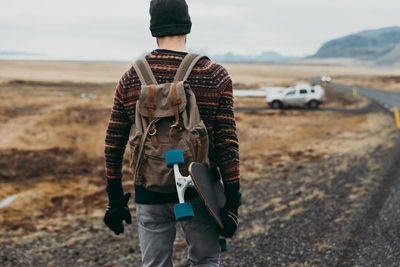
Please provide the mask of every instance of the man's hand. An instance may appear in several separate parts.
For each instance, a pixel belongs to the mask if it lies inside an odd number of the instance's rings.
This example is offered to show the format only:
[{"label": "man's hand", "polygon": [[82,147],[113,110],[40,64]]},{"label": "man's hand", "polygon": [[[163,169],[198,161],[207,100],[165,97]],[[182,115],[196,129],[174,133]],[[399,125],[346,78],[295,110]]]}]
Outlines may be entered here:
[{"label": "man's hand", "polygon": [[221,211],[222,222],[224,226],[224,229],[220,229],[219,232],[220,235],[226,238],[231,238],[234,234],[235,233],[238,226],[238,208],[226,207],[224,207]]},{"label": "man's hand", "polygon": [[127,205],[130,197],[130,193],[126,193],[120,200],[115,203],[109,203],[109,205],[104,217],[104,223],[117,235],[118,235],[124,232],[124,227],[123,223],[124,219],[127,224],[131,224],[132,221],[130,211],[128,205]]}]

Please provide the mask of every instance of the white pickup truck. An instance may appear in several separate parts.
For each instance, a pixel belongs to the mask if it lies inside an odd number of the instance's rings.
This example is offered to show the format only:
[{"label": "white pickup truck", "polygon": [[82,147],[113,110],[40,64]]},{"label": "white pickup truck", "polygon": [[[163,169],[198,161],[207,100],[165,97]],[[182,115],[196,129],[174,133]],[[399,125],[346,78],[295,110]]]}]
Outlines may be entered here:
[{"label": "white pickup truck", "polygon": [[273,108],[282,108],[286,106],[306,106],[315,110],[318,106],[326,101],[325,90],[319,85],[314,86],[307,84],[298,84],[298,85],[280,90],[275,91],[267,94],[266,100],[269,105]]}]

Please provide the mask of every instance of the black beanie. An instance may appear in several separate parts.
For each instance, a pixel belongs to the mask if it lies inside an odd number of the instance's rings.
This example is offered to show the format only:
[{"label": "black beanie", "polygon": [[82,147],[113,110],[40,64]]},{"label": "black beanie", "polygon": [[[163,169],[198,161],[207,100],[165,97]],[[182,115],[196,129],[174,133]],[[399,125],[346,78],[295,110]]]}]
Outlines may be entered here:
[{"label": "black beanie", "polygon": [[159,37],[180,35],[184,35],[190,33],[192,24],[188,11],[188,7],[185,0],[152,0],[150,4],[150,12],[151,18],[150,25],[150,29],[153,37]]}]

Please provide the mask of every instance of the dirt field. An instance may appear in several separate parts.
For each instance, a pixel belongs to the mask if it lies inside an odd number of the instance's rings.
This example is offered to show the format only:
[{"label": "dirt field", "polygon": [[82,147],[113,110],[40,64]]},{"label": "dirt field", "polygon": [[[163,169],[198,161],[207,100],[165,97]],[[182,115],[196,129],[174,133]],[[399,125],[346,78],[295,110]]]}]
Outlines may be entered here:
[{"label": "dirt field", "polygon": [[[398,78],[400,72],[400,68],[377,68],[366,66],[336,65],[327,63],[325,64],[300,63],[296,64],[271,64],[231,63],[223,64],[230,73],[235,84],[235,89],[246,88],[256,88],[262,86],[290,86],[294,83],[310,77],[318,77],[325,74],[342,79],[350,78],[352,82],[361,82],[368,80],[382,79],[383,85],[390,87],[393,81],[397,84],[399,83]],[[131,62],[84,62],[74,61],[68,62],[46,61],[12,61],[0,60],[0,83],[16,80],[23,80],[45,82],[100,83],[110,83],[115,84],[121,76],[124,71],[130,67]]]},{"label": "dirt field", "polygon": [[[16,193],[17,197],[9,206],[0,209],[0,260],[3,266],[40,266],[111,266],[138,265],[140,258],[136,228],[131,226],[123,237],[114,237],[102,223],[106,201],[103,156],[103,145],[115,84],[128,65],[124,63],[40,62],[4,62],[0,63],[0,192],[0,200]],[[398,137],[392,118],[361,97],[357,99],[329,88],[328,103],[319,110],[295,109],[275,110],[267,109],[263,98],[236,98],[236,117],[240,144],[241,172],[244,203],[241,209],[241,228],[231,244],[231,250],[222,256],[223,266],[236,266],[268,264],[272,266],[334,263],[340,253],[338,241],[346,238],[345,232],[379,183],[381,168],[375,156],[391,149]],[[289,85],[296,81],[323,73],[361,73],[363,68],[346,68],[323,66],[305,66],[226,64],[237,86],[248,87],[270,85]],[[176,263],[185,266],[186,245],[179,233],[174,254]],[[125,163],[124,173],[126,190],[132,190],[132,181]],[[349,175],[356,162],[361,170],[357,175]],[[239,111],[244,107],[260,107],[254,111]],[[306,235],[300,228],[312,227]],[[257,255],[255,247],[259,247],[261,255]],[[24,73],[28,73],[27,80],[22,79]],[[362,110],[356,114],[351,110]],[[114,252],[119,249],[118,258]],[[317,212],[326,212],[325,216]],[[373,70],[378,73],[384,70]]]},{"label": "dirt field", "polygon": [[376,68],[365,66],[334,65],[328,64],[321,65],[313,64],[254,64],[232,63],[225,65],[231,74],[236,85],[236,88],[255,88],[263,86],[292,86],[296,83],[310,77],[319,77],[323,75],[329,75],[333,78],[333,82],[341,82],[351,84],[357,84],[360,86],[374,86],[377,88],[400,89],[400,82],[399,78],[400,68]]}]

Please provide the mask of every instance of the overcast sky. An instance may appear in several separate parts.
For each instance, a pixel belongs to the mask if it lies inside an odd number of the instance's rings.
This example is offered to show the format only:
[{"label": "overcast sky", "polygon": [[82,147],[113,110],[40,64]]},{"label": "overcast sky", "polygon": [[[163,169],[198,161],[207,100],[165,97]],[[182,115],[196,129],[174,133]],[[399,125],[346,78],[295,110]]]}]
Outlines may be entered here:
[{"label": "overcast sky", "polygon": [[[400,26],[400,0],[394,0],[231,0],[227,1],[215,0],[187,0],[193,24],[192,32],[188,37],[188,48],[213,54],[231,52],[241,54],[256,54],[265,51],[276,51],[284,55],[301,56],[313,54],[327,40],[367,29],[372,29],[390,26]],[[20,51],[44,54],[53,59],[108,60],[132,60],[143,53],[156,48],[156,43],[149,30],[149,0],[30,0],[2,0],[0,12],[0,51]]]}]

